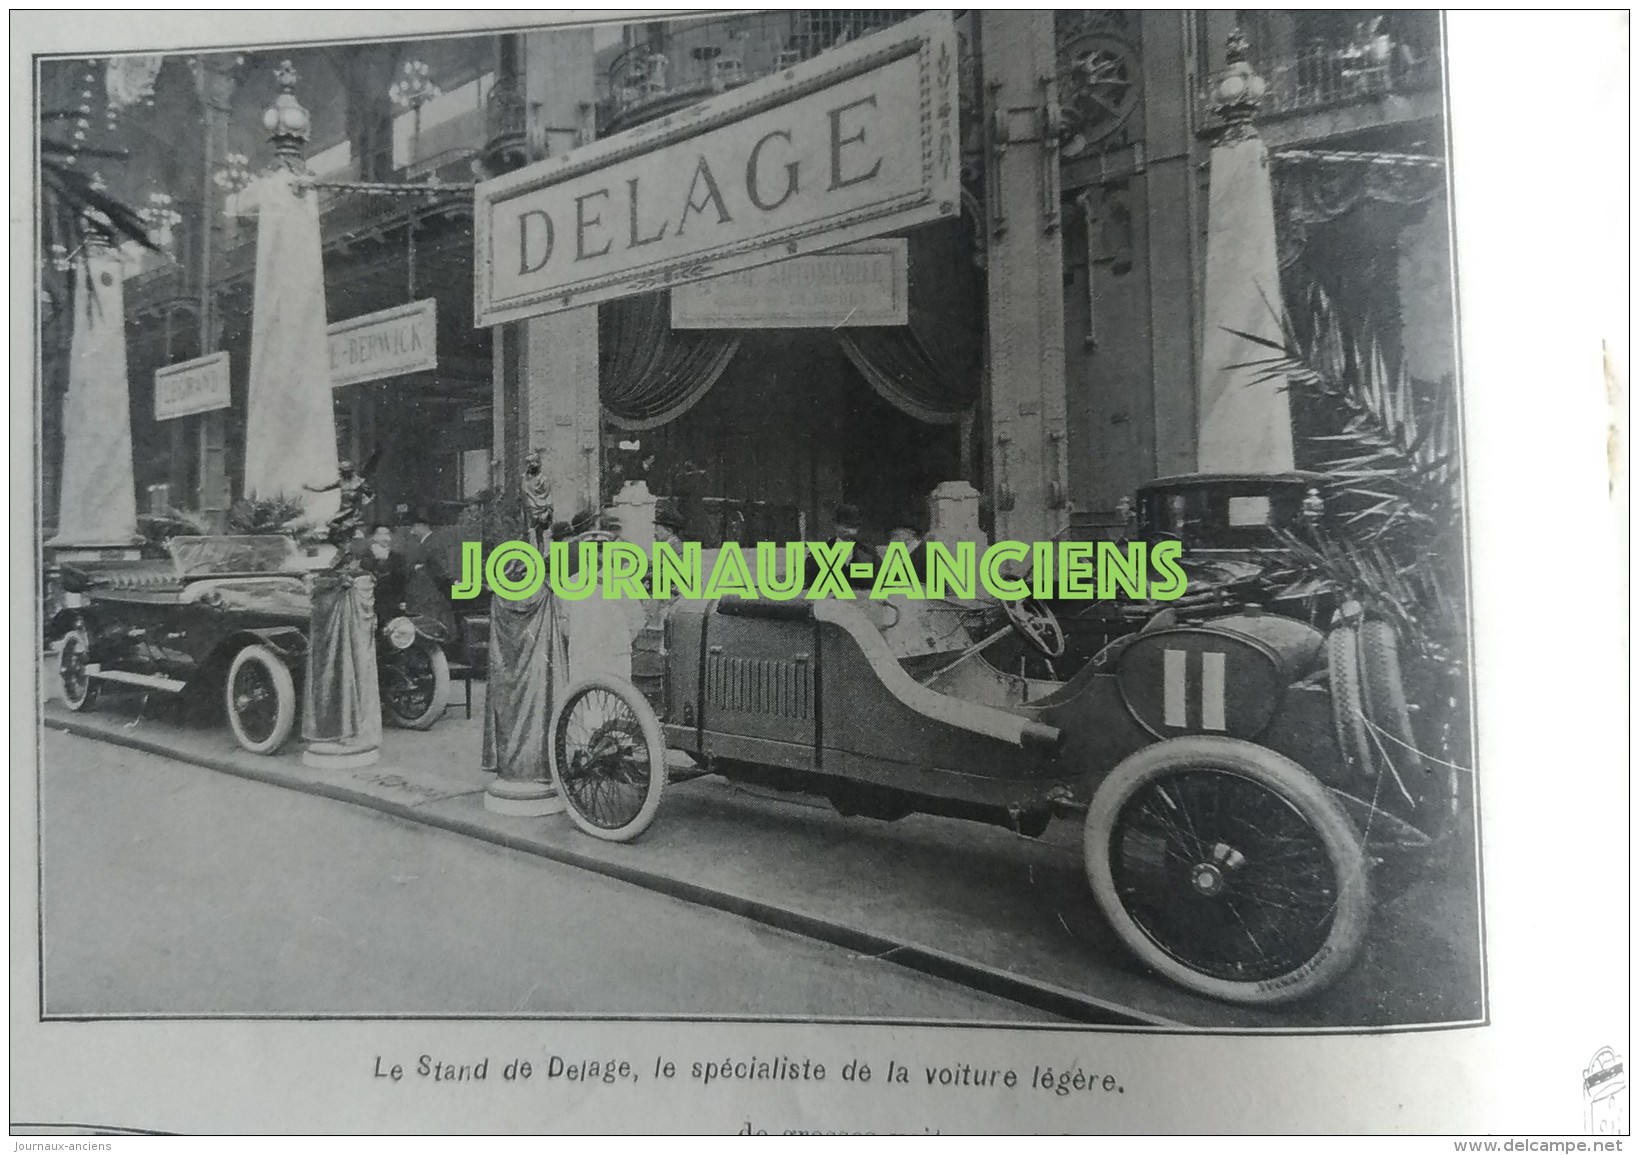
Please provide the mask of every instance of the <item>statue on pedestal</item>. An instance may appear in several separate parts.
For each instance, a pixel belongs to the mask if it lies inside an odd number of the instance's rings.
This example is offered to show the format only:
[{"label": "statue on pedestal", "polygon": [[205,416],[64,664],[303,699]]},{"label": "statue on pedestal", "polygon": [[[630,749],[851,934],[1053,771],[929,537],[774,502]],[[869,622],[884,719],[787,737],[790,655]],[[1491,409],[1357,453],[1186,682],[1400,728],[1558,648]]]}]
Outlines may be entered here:
[{"label": "statue on pedestal", "polygon": [[370,457],[362,469],[356,469],[350,460],[342,460],[338,466],[338,480],[322,487],[302,486],[309,492],[320,493],[339,489],[340,503],[338,511],[330,520],[327,527],[327,539],[337,548],[339,557],[345,554],[351,541],[363,532],[367,507],[374,501],[375,492],[368,478],[379,456],[379,450]]},{"label": "statue on pedestal", "polygon": [[525,460],[525,468],[520,485],[523,508],[527,528],[531,538],[531,544],[544,551],[550,538],[554,511],[550,482],[542,468],[542,459],[540,449],[530,450]]}]

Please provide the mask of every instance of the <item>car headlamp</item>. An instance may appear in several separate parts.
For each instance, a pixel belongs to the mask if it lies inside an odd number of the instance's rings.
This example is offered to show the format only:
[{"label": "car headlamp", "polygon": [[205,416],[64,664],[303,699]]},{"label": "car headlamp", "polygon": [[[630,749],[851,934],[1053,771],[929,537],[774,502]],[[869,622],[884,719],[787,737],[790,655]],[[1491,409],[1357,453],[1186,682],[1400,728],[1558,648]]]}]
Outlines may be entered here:
[{"label": "car headlamp", "polygon": [[416,636],[416,629],[413,622],[408,617],[399,617],[392,620],[386,625],[384,632],[389,642],[394,648],[402,650],[412,645]]}]

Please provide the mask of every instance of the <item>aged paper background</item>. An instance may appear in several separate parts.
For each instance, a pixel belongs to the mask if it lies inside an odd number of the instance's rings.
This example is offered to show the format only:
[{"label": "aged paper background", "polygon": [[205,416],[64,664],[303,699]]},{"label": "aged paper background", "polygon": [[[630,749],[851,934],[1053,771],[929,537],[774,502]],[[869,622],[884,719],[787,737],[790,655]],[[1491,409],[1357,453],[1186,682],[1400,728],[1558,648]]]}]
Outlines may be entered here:
[{"label": "aged paper background", "polygon": [[[1093,1031],[655,1022],[227,1021],[40,1023],[37,1017],[33,624],[24,609],[13,617],[11,676],[11,1117],[14,1122],[80,1122],[184,1132],[451,1132],[784,1130],[1105,1132],[1338,1131],[1557,1133],[1581,1129],[1581,1068],[1601,1045],[1630,1056],[1626,625],[1628,254],[1627,22],[1621,13],[1453,13],[1449,65],[1473,552],[1490,1026],[1366,1037],[1182,1037]],[[11,55],[12,176],[11,519],[14,606],[34,606],[32,352],[31,51],[83,52],[350,35],[381,37],[516,24],[515,13],[14,13]],[[569,1057],[677,1061],[778,1052],[842,1065],[962,1061],[978,1066],[1072,1065],[1117,1075],[1125,1092],[1091,1106],[1073,1096],[852,1087],[838,1080],[776,1092],[645,1082],[635,1086],[458,1085],[448,1092],[372,1080],[375,1058],[412,1063],[419,1053],[502,1062],[545,1049]],[[1615,367],[1609,402],[1602,344]]]}]

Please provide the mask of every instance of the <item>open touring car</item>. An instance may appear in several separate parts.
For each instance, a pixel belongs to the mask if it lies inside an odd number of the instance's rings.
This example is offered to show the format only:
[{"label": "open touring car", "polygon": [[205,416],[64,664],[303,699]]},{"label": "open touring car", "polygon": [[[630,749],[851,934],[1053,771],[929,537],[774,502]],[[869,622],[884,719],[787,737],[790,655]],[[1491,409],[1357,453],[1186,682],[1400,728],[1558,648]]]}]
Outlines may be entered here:
[{"label": "open touring car", "polygon": [[[110,683],[175,695],[198,687],[221,695],[234,736],[243,748],[262,755],[277,752],[293,733],[305,663],[311,603],[291,538],[275,535],[172,538],[169,561],[64,563],[61,576],[68,603],[49,623],[48,640],[61,639],[57,670],[62,700],[75,711],[91,708],[100,687]],[[428,728],[440,718],[448,699],[450,674],[438,623],[400,615],[383,621],[377,633],[377,663],[384,720],[414,730]]]}]

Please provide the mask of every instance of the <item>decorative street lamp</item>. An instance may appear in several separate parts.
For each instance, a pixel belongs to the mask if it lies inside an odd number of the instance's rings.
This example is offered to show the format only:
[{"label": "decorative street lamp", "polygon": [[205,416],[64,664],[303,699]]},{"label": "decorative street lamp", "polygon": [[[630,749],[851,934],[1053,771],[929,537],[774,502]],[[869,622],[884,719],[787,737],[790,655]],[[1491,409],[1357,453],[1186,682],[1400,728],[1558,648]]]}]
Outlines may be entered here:
[{"label": "decorative street lamp", "polygon": [[442,95],[442,91],[430,78],[430,67],[423,61],[418,59],[405,62],[401,69],[401,78],[390,86],[388,96],[396,108],[412,113],[412,146],[408,163],[414,163],[419,160],[419,136],[421,128],[421,109],[426,104]]},{"label": "decorative street lamp", "polygon": [[1267,91],[1267,83],[1246,60],[1249,44],[1241,28],[1235,27],[1226,41],[1226,67],[1219,77],[1212,91],[1212,111],[1227,125],[1221,143],[1233,143],[1252,133],[1252,122]]},{"label": "decorative street lamp", "polygon": [[285,59],[275,71],[275,78],[281,90],[263,116],[263,125],[270,135],[270,140],[280,163],[294,172],[305,168],[303,153],[311,134],[311,117],[308,111],[296,98],[293,91],[300,78],[291,61]]}]

